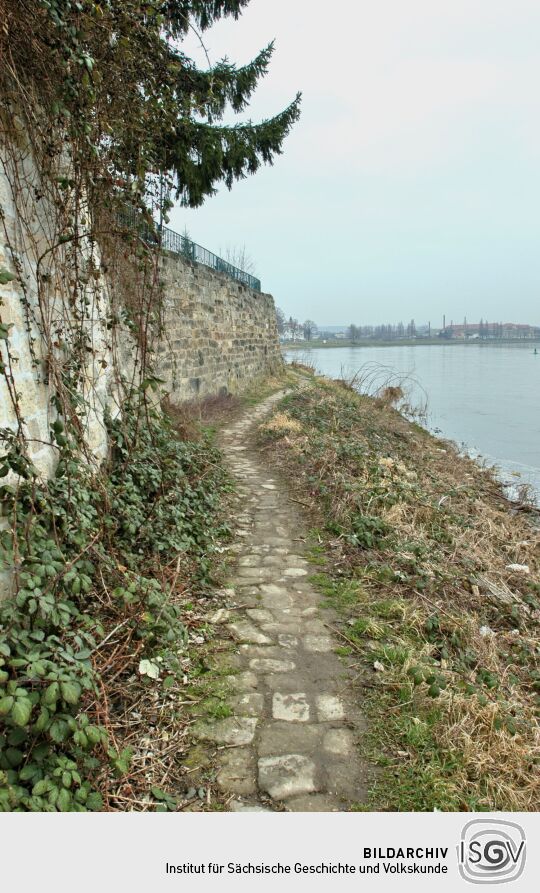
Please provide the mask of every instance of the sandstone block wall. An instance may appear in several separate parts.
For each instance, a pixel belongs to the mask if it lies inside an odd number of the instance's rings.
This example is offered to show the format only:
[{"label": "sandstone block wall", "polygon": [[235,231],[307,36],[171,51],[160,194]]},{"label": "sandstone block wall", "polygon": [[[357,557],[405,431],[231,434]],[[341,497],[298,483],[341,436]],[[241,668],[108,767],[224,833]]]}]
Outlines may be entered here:
[{"label": "sandstone block wall", "polygon": [[[80,280],[83,289],[80,320],[76,326],[69,306],[63,298],[65,283],[75,276],[67,252],[50,251],[57,241],[54,207],[40,195],[40,175],[23,131],[18,134],[17,153],[0,143],[0,270],[15,277],[0,283],[0,321],[9,335],[0,339],[0,455],[4,452],[6,435],[22,426],[30,457],[43,480],[53,475],[59,453],[51,441],[50,427],[56,416],[51,399],[56,391],[50,373],[52,360],[62,363],[63,342],[69,356],[69,339],[84,332],[89,347],[79,383],[84,408],[80,414],[88,460],[98,465],[108,453],[105,417],[121,413],[122,395],[119,379],[135,380],[139,371],[136,345],[127,327],[118,326],[113,335],[106,324],[112,308],[121,301],[101,270],[101,257],[96,245],[84,242],[83,266],[93,274]],[[237,391],[254,379],[278,369],[282,363],[272,296],[255,292],[229,277],[177,256],[165,254],[160,261],[163,284],[163,331],[156,347],[157,370],[173,403],[204,396]],[[0,571],[0,599],[10,592],[12,580],[10,573]],[[0,517],[0,531],[8,526],[8,520]],[[85,281],[93,281],[92,288],[84,286]]]},{"label": "sandstone block wall", "polygon": [[175,255],[167,255],[162,258],[161,276],[164,288],[163,332],[160,340],[159,373],[164,380],[172,402],[177,403],[190,399],[212,395],[237,392],[257,377],[277,371],[282,363],[277,331],[274,302],[271,295],[254,291],[224,274]]},{"label": "sandstone block wall", "polygon": [[[45,198],[35,200],[40,191],[40,176],[23,132],[19,134],[17,153],[0,144],[0,268],[16,277],[0,287],[0,323],[9,326],[9,340],[0,339],[0,361],[6,366],[8,377],[0,373],[0,429],[16,430],[21,418],[30,456],[44,479],[54,472],[58,450],[51,444],[50,427],[56,416],[51,401],[55,389],[48,373],[51,358],[43,330],[56,334],[58,342],[68,340],[77,329],[62,297],[62,285],[71,275],[68,256],[49,252],[57,238],[54,234],[55,211]],[[282,365],[272,296],[258,293],[227,276],[178,256],[166,254],[161,258],[164,310],[162,335],[155,347],[157,370],[173,403],[199,397],[239,391],[253,379],[276,370]],[[81,417],[89,456],[99,463],[108,453],[105,412],[114,417],[121,411],[122,396],[117,386],[119,376],[131,380],[136,373],[136,346],[127,328],[118,326],[113,336],[105,322],[119,296],[114,294],[104,275],[100,272],[86,292],[82,325],[91,345],[81,379],[80,391],[86,408]],[[99,272],[101,261],[97,247],[89,244],[83,262]],[[38,270],[47,273],[47,293],[39,289]],[[52,258],[46,268],[39,258]]]}]

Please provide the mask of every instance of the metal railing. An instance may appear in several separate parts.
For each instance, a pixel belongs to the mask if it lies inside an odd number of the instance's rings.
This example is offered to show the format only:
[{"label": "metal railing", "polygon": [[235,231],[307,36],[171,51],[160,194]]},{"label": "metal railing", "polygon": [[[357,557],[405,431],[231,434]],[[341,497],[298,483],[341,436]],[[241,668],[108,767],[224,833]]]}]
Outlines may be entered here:
[{"label": "metal railing", "polygon": [[193,241],[186,236],[178,233],[165,226],[157,226],[155,231],[129,208],[121,214],[121,223],[132,229],[137,229],[144,241],[154,244],[159,244],[162,250],[184,257],[190,261],[204,265],[218,272],[223,273],[240,282],[255,291],[261,292],[261,283],[259,279],[246,272],[241,270]]}]

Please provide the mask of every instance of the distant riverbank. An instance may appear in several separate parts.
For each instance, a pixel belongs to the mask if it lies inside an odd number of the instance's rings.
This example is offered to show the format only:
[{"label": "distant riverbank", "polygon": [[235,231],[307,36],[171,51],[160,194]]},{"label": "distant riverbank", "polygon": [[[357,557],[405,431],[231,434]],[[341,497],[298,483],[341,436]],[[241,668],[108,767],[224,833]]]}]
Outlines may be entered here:
[{"label": "distant riverbank", "polygon": [[465,346],[496,347],[502,345],[510,345],[529,346],[533,349],[540,349],[540,340],[518,339],[494,339],[490,340],[470,339],[445,339],[437,337],[430,338],[410,338],[386,340],[372,339],[363,339],[355,342],[348,339],[337,339],[319,340],[281,343],[282,350],[296,350],[336,348],[360,348],[383,347],[423,346],[454,346],[458,345]]}]

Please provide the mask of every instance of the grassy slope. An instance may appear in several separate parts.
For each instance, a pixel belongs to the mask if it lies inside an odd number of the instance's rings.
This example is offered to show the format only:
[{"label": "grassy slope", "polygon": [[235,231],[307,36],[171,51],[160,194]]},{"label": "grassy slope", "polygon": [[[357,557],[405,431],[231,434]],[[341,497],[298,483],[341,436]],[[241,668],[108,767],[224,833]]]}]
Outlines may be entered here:
[{"label": "grassy slope", "polygon": [[[318,528],[313,534],[313,561],[326,566],[313,576],[328,601],[340,611],[343,656],[361,667],[363,705],[369,714],[368,756],[380,766],[369,807],[376,809],[417,810],[539,809],[539,760],[538,693],[540,686],[538,633],[540,580],[540,534],[525,514],[512,512],[492,475],[404,418],[386,403],[363,397],[337,384],[309,377],[306,385],[286,397],[260,433],[271,461],[288,474],[300,500],[311,503]],[[511,564],[528,564],[531,573],[507,568]]]}]

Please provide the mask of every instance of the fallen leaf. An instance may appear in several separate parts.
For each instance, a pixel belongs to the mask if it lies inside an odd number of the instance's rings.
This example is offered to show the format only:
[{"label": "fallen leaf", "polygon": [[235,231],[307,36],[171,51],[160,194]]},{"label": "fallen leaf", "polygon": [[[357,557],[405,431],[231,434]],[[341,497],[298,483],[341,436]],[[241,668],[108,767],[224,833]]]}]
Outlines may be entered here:
[{"label": "fallen leaf", "polygon": [[138,670],[141,675],[145,675],[153,679],[158,679],[160,674],[160,670],[159,666],[155,663],[147,659],[142,659],[139,664]]}]

